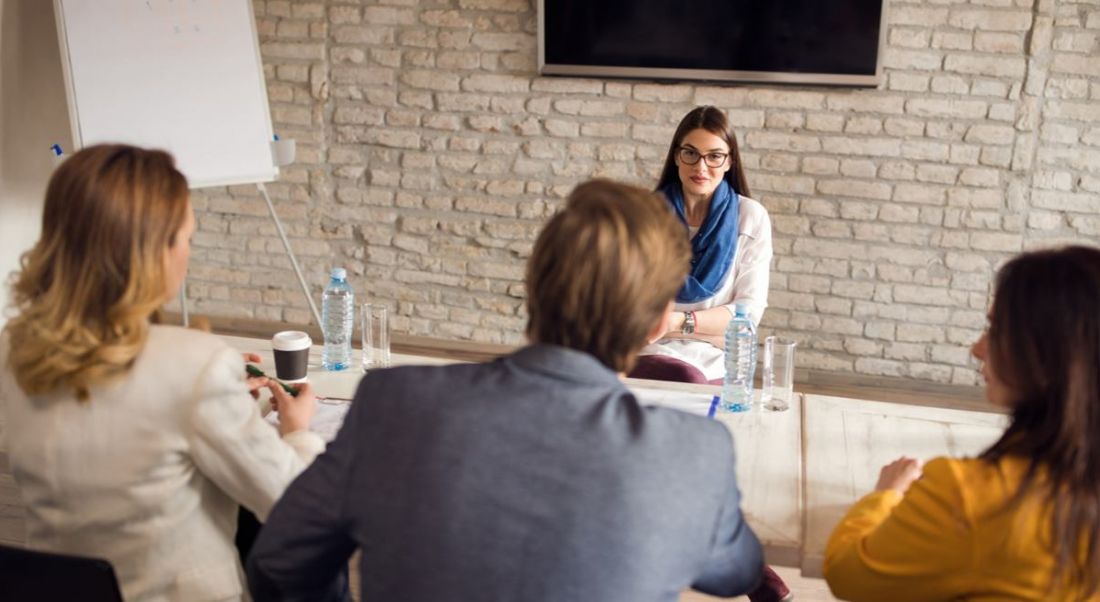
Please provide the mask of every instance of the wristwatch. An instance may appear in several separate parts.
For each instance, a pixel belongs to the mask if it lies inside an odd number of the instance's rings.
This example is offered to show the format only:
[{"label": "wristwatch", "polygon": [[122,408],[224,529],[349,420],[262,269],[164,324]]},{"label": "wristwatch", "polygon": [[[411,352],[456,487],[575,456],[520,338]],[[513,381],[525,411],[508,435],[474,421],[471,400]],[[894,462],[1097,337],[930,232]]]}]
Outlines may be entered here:
[{"label": "wristwatch", "polygon": [[690,335],[694,333],[696,327],[695,312],[684,312],[684,319],[682,324],[681,333]]}]

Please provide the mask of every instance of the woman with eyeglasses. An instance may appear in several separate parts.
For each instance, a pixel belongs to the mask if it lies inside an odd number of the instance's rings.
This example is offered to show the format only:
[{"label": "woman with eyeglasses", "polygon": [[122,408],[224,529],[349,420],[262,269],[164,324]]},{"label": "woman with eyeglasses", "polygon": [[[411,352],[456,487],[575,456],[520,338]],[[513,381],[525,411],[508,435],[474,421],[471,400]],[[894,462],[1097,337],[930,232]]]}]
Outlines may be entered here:
[{"label": "woman with eyeglasses", "polygon": [[[772,251],[770,218],[765,208],[750,197],[735,135],[724,112],[713,106],[700,106],[687,113],[676,129],[656,189],[663,193],[690,238],[692,251],[691,270],[676,297],[669,328],[662,338],[644,348],[629,377],[701,383],[718,383],[725,375],[725,328],[734,315],[734,304],[745,304],[754,323],[758,323],[766,307]],[[770,567],[765,567],[761,586],[749,595],[750,602],[780,602],[792,599],[789,588]]]},{"label": "woman with eyeglasses", "polygon": [[767,303],[772,244],[771,225],[767,210],[758,202],[751,199],[735,136],[724,113],[714,106],[703,106],[690,111],[677,127],[657,186],[684,225],[692,247],[692,268],[676,298],[675,310],[669,329],[659,341],[647,346],[630,376],[692,382],[719,382],[725,375],[724,336],[727,325],[734,315],[734,304],[745,304],[754,323],[759,323]]},{"label": "woman with eyeglasses", "polygon": [[825,552],[824,575],[832,591],[839,599],[855,601],[1040,600],[1100,600],[1100,332],[1100,249],[1080,246],[1026,253],[1007,262],[998,272],[987,327],[970,351],[981,364],[987,401],[1008,411],[1010,424],[1000,438],[976,458],[935,458],[924,464],[904,457],[883,467],[875,490],[853,505],[832,533]]}]

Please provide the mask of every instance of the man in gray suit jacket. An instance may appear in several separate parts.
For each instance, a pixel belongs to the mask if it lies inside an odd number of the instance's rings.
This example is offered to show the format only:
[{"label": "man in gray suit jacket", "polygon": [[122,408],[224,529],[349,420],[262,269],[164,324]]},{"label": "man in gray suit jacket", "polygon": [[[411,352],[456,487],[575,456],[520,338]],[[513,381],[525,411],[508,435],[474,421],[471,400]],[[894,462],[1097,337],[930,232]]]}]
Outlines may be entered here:
[{"label": "man in gray suit jacket", "polygon": [[360,549],[363,602],[447,602],[470,601],[561,602],[576,600],[615,602],[675,601],[686,586],[721,597],[752,591],[762,576],[762,553],[758,540],[741,516],[730,433],[720,423],[668,409],[643,407],[620,380],[642,347],[667,331],[672,298],[683,282],[690,256],[684,231],[660,197],[638,188],[598,180],[579,186],[540,234],[527,267],[528,346],[511,355],[483,364],[397,368],[369,373],[361,383],[342,430],[325,452],[295,481],[275,507],[254,546],[247,570],[255,600],[333,600],[345,596],[338,575],[356,549]]}]

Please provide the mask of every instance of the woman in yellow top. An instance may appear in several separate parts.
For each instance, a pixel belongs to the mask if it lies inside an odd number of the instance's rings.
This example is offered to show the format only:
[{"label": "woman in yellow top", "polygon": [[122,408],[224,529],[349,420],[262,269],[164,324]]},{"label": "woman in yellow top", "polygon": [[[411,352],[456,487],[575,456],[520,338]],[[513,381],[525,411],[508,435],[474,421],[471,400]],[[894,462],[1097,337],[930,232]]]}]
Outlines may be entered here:
[{"label": "woman in yellow top", "polygon": [[905,457],[883,468],[875,490],[854,505],[834,531],[826,549],[825,578],[836,597],[852,601],[959,600],[1100,600],[1100,299],[1100,250],[1078,247],[1023,254],[1007,263],[998,274],[988,327],[971,351],[982,362],[988,400],[1011,411],[1011,423],[1000,439],[976,459],[937,458],[923,466]]}]

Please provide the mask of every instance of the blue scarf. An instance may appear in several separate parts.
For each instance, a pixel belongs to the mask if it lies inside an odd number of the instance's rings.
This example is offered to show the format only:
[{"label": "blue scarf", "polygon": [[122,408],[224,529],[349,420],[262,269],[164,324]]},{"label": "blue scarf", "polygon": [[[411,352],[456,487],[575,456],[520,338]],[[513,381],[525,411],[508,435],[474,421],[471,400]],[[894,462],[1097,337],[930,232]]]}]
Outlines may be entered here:
[{"label": "blue scarf", "polygon": [[[707,216],[691,241],[692,252],[691,269],[676,297],[678,303],[695,303],[712,297],[717,293],[730,269],[735,255],[739,228],[739,212],[740,198],[724,178],[713,194]],[[662,190],[682,223],[687,224],[681,182],[675,181]]]}]

